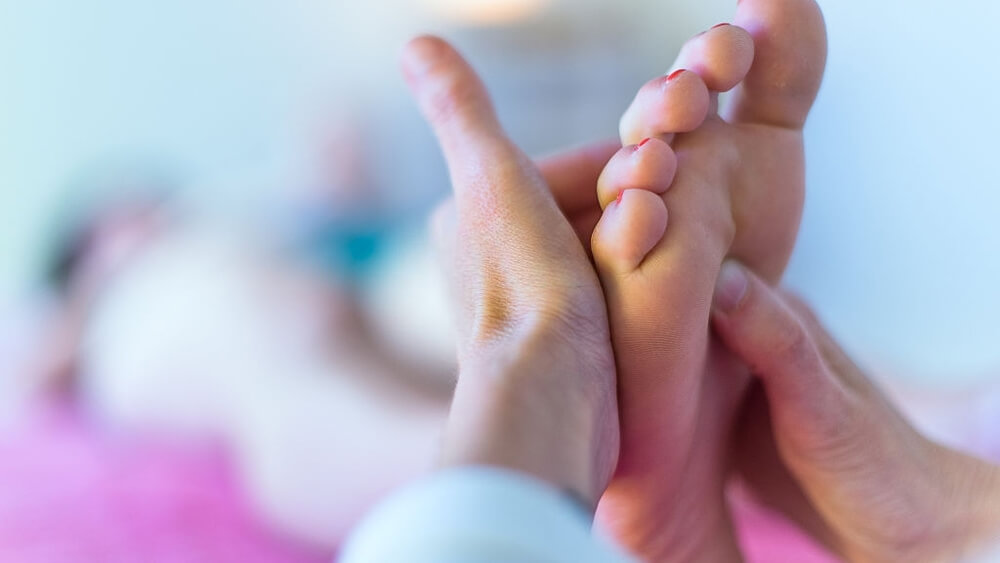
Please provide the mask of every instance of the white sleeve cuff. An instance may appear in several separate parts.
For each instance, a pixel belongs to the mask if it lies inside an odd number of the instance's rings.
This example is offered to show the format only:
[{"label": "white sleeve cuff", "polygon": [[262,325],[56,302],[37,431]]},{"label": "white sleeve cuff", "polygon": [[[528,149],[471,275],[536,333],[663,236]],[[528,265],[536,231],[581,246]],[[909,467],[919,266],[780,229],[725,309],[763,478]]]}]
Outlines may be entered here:
[{"label": "white sleeve cuff", "polygon": [[466,563],[521,562],[622,563],[632,561],[611,545],[592,535],[590,519],[569,497],[544,482],[518,473],[494,468],[468,467],[442,471],[396,493],[373,510],[349,538],[341,555],[341,563]]}]

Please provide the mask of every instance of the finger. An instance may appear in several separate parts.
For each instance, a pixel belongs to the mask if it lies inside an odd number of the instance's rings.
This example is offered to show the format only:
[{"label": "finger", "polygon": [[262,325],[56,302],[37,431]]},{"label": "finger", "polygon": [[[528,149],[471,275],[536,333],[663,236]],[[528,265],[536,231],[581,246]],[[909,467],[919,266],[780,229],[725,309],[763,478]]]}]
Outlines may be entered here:
[{"label": "finger", "polygon": [[466,141],[469,137],[491,139],[504,139],[503,133],[484,85],[470,66],[448,43],[437,37],[424,36],[413,39],[403,50],[402,63],[404,76],[425,118],[429,121],[448,155],[455,156],[470,148]]},{"label": "finger", "polygon": [[[460,205],[471,195],[485,193],[494,201],[496,189],[540,191],[540,178],[527,176],[527,171],[534,169],[520,151],[508,140],[499,123],[484,85],[469,64],[446,42],[440,38],[425,36],[414,39],[405,47],[402,59],[404,76],[423,114],[430,124],[442,147],[452,179],[453,188]],[[520,194],[507,194],[506,200],[516,200]]]},{"label": "finger", "polygon": [[[744,268],[734,262],[727,262],[720,272],[713,301],[713,321],[716,332],[725,344],[748,364],[763,383],[768,396],[779,415],[785,412],[806,425],[820,415],[842,416],[843,389],[829,372],[817,345],[795,313],[783,302],[778,293]],[[825,422],[833,422],[827,417],[823,417]]]},{"label": "finger", "polygon": [[616,139],[575,148],[537,160],[537,164],[546,183],[560,208],[568,218],[584,211],[595,211],[599,216],[599,211],[595,187],[605,166],[616,152],[622,147]]},{"label": "finger", "polygon": [[825,362],[830,369],[830,373],[846,386],[860,393],[872,395],[879,393],[873,383],[843,349],[840,345],[829,333],[817,315],[799,296],[787,291],[781,291],[782,299],[798,317],[814,340]]}]

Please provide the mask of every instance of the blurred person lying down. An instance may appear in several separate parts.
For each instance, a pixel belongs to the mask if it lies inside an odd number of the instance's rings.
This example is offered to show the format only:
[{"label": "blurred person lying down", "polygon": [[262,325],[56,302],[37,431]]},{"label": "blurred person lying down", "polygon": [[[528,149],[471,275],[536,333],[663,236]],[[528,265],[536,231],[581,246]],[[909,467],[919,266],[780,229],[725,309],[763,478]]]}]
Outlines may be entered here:
[{"label": "blurred person lying down", "polygon": [[[300,538],[332,548],[366,509],[386,492],[431,467],[454,376],[448,322],[434,280],[430,259],[403,258],[358,279],[331,271],[313,249],[288,250],[280,236],[261,225],[203,219],[179,211],[170,198],[139,193],[106,202],[67,234],[49,273],[61,297],[57,321],[41,350],[46,362],[37,364],[51,386],[72,387],[93,416],[115,431],[164,433],[197,439],[217,439],[229,446],[251,501],[271,524]],[[399,281],[399,266],[410,272],[405,282],[425,308],[416,333],[384,311],[411,297],[385,290]]]}]

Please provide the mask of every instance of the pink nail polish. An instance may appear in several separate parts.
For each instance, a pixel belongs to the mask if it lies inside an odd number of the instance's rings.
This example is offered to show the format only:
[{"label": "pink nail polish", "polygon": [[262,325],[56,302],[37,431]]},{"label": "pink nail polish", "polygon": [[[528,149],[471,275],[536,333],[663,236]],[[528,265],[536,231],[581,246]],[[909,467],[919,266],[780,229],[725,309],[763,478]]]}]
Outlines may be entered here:
[{"label": "pink nail polish", "polygon": [[679,69],[667,76],[666,81],[669,82],[674,80],[680,76],[680,75],[686,71],[686,69]]}]

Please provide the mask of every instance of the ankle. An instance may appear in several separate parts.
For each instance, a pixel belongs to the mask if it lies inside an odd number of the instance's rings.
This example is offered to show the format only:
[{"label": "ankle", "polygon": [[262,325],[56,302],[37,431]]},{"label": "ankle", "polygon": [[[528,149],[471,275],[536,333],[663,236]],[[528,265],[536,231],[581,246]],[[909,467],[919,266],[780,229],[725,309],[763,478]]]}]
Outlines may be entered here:
[{"label": "ankle", "polygon": [[956,494],[952,495],[958,502],[952,502],[952,529],[957,531],[955,542],[949,552],[963,559],[980,560],[983,551],[1000,550],[1000,467],[979,459],[958,452],[950,451],[951,455],[957,457],[956,465],[962,466],[964,471],[954,471]]}]

